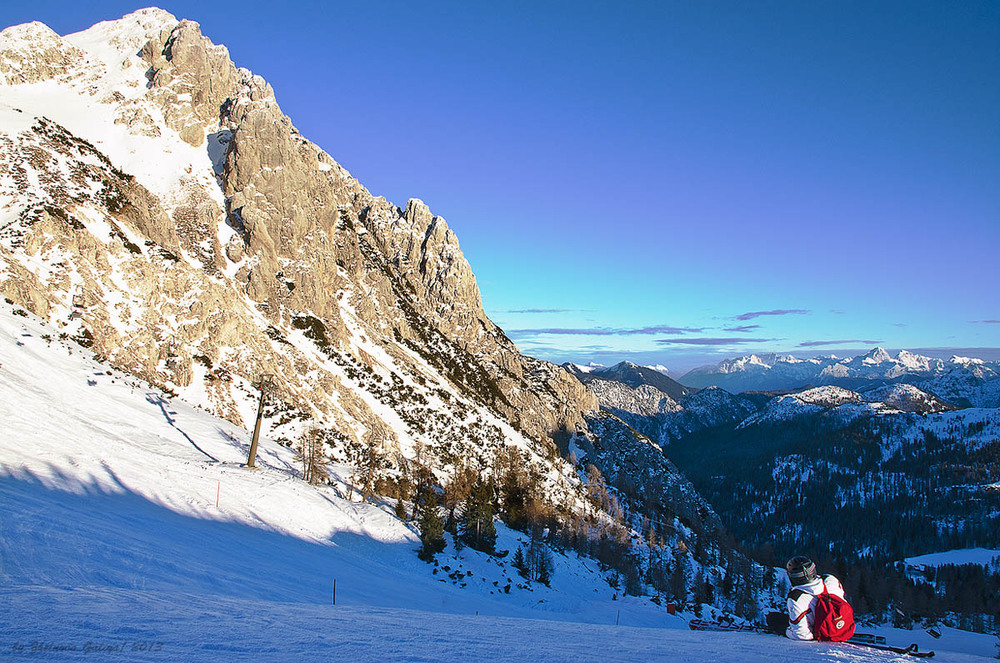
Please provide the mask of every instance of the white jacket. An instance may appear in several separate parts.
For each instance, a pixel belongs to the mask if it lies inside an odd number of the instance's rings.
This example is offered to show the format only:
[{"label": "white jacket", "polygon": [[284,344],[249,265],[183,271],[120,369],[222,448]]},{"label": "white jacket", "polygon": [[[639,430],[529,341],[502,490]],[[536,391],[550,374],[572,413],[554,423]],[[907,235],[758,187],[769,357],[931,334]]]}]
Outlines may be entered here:
[{"label": "white jacket", "polygon": [[844,592],[840,581],[832,575],[825,575],[814,580],[807,584],[794,586],[788,595],[787,608],[790,624],[786,631],[786,637],[795,640],[811,640],[815,638],[813,628],[815,616],[814,609],[818,597],[823,591],[824,583],[828,592],[844,599]]}]

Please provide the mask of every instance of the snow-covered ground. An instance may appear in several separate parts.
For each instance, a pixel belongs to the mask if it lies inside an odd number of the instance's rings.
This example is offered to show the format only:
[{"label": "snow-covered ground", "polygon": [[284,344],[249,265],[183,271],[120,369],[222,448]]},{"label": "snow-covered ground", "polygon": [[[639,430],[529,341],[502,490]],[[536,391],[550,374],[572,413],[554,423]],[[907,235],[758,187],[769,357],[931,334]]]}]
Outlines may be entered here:
[{"label": "snow-covered ground", "polygon": [[980,548],[969,548],[929,554],[905,559],[906,566],[916,567],[936,567],[948,565],[963,565],[1000,566],[1000,550],[996,550]]},{"label": "snow-covered ground", "polygon": [[[436,567],[417,560],[415,532],[393,516],[390,504],[365,504],[347,499],[346,468],[335,485],[316,489],[300,480],[293,452],[268,440],[262,440],[256,472],[242,469],[248,446],[247,433],[93,360],[85,350],[58,340],[56,331],[0,302],[0,660],[306,661],[311,660],[664,660],[717,661],[721,660],[832,661],[895,660],[895,656],[839,645],[800,643],[760,635],[689,632],[684,617],[674,617],[646,599],[616,597],[590,561],[557,553],[553,588],[524,588],[506,560],[449,547]],[[890,641],[936,648],[944,661],[974,660],[965,654],[993,655],[993,638],[948,630],[939,642],[919,632],[888,633]],[[502,529],[498,548],[514,550],[519,534]]]}]

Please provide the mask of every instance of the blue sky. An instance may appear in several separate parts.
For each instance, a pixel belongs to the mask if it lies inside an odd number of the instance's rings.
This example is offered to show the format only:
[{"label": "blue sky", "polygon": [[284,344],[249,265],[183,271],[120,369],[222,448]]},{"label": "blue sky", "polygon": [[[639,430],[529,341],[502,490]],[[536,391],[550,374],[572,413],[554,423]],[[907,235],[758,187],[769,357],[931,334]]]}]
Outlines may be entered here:
[{"label": "blue sky", "polygon": [[[748,352],[847,353],[879,344],[891,348],[1000,348],[1000,2],[794,2],[576,2],[319,2],[163,3],[168,12],[198,21],[211,40],[227,45],[236,63],[266,77],[298,129],[330,153],[375,193],[403,206],[410,196],[423,199],[453,227],[480,283],[487,312],[529,354],[552,360],[610,363],[624,358],[678,371]],[[117,2],[66,3],[41,1],[0,9],[3,26],[38,19],[63,34],[128,13],[140,5]]]}]

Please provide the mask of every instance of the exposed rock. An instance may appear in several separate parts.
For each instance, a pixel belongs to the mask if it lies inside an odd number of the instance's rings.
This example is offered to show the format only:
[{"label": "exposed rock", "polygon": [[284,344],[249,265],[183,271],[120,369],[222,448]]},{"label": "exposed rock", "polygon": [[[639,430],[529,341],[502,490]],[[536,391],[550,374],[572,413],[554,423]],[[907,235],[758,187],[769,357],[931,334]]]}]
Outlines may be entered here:
[{"label": "exposed rock", "polygon": [[[36,119],[33,131],[4,136],[4,167],[12,173],[12,188],[1,191],[19,215],[0,232],[0,290],[33,311],[93,337],[92,349],[128,371],[182,393],[205,392],[209,409],[240,422],[241,388],[265,372],[277,375],[276,395],[290,407],[327,419],[351,446],[373,429],[383,430],[392,448],[448,428],[452,446],[497,437],[480,415],[475,435],[464,433],[470,405],[484,406],[537,442],[560,430],[585,430],[584,413],[597,409],[596,396],[561,368],[523,356],[483,312],[478,285],[451,229],[420,200],[410,200],[403,209],[372,195],[332,158],[298,133],[263,79],[233,65],[225,48],[211,44],[193,21],[178,21],[162,10],[145,10],[64,39],[38,23],[10,28],[0,35],[0,70],[9,86],[56,78],[71,94],[100,98],[121,142],[157,140],[166,153],[184,154],[176,140],[203,150],[204,161],[192,160],[183,172],[162,173],[151,166],[140,179],[117,169],[99,143],[91,143],[56,120]],[[449,409],[452,422],[423,423],[416,405],[397,402],[401,393],[455,389],[466,404]],[[404,429],[375,412],[386,405],[402,413]],[[103,78],[110,62],[121,72],[118,84]],[[44,270],[24,268],[27,257],[49,265]]]},{"label": "exposed rock", "polygon": [[29,84],[60,77],[67,77],[73,74],[73,68],[80,65],[84,58],[82,51],[65,42],[62,38],[44,24],[36,22],[10,27],[0,32],[0,74],[7,84]]}]

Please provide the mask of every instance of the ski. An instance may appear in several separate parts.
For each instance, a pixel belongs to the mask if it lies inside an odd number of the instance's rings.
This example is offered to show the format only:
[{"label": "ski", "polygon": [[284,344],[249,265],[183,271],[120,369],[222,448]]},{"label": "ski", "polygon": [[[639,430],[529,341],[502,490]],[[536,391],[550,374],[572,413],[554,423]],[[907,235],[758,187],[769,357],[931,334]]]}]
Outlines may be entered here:
[{"label": "ski", "polygon": [[693,619],[688,622],[690,630],[707,631],[724,631],[728,632],[732,631],[741,632],[766,632],[762,626],[750,624],[721,623],[698,619]]},{"label": "ski", "polygon": [[[899,647],[887,644],[884,636],[865,633],[858,633],[845,643],[848,644],[891,652],[899,654],[923,658],[930,658],[935,655],[935,651],[919,651],[918,645],[912,644],[907,647]],[[769,634],[765,627],[760,625],[748,624],[724,623],[715,622],[699,619],[692,619],[688,623],[690,629],[700,631],[733,632],[753,632]]]},{"label": "ski", "polygon": [[866,633],[855,633],[849,641],[854,642],[877,644],[883,645],[886,644],[885,636]]},{"label": "ski", "polygon": [[894,653],[916,657],[925,658],[930,658],[935,656],[935,651],[919,651],[918,645],[914,643],[906,647],[899,647],[882,644],[877,644],[850,640],[847,644],[886,651],[890,651]]}]

